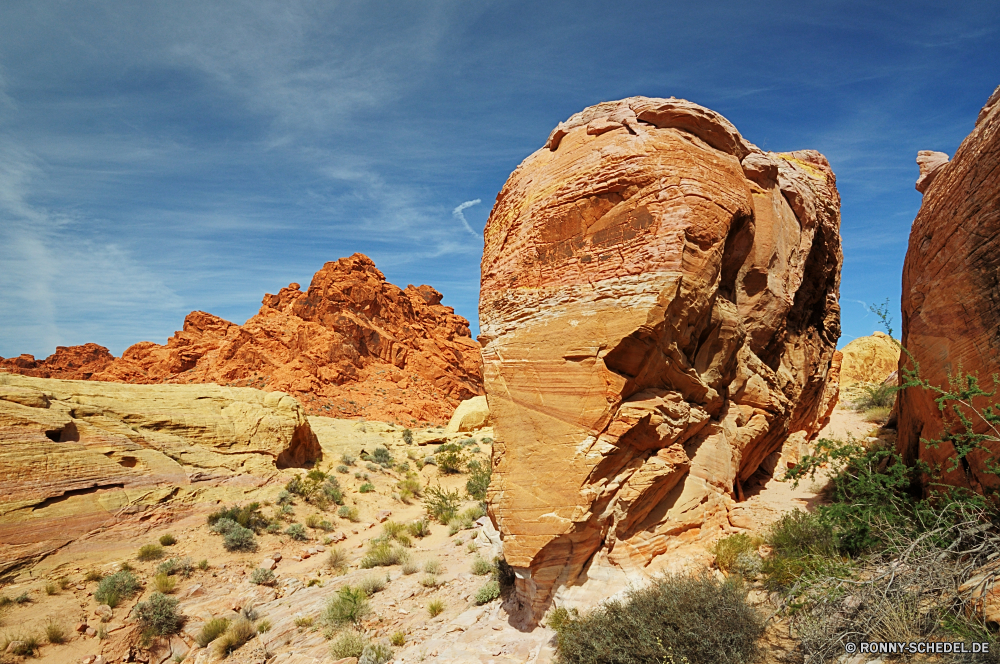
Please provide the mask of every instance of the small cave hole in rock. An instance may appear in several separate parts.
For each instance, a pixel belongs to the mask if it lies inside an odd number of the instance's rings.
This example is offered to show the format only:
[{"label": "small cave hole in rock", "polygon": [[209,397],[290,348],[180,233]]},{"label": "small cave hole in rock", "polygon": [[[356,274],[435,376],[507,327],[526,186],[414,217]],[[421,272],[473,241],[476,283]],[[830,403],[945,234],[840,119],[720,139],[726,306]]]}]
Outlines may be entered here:
[{"label": "small cave hole in rock", "polygon": [[45,436],[53,442],[75,442],[80,440],[79,433],[75,423],[71,422],[60,428],[45,431]]},{"label": "small cave hole in rock", "polygon": [[133,468],[137,465],[138,461],[137,457],[128,456],[124,456],[116,460],[118,464],[124,467],[129,468]]}]

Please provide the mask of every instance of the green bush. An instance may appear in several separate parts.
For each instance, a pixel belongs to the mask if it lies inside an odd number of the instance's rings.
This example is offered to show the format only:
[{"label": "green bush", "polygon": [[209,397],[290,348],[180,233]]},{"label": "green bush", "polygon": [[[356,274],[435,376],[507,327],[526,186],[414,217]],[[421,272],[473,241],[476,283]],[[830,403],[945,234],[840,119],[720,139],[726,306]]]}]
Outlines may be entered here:
[{"label": "green bush", "polygon": [[461,472],[462,466],[465,465],[466,457],[461,446],[454,443],[449,443],[438,447],[434,458],[439,471],[448,474],[455,474]]},{"label": "green bush", "polygon": [[447,524],[457,516],[458,510],[461,503],[461,499],[458,492],[454,490],[450,491],[444,489],[439,485],[435,487],[428,487],[426,490],[426,495],[423,502],[424,508],[428,515],[443,524]]},{"label": "green bush", "polygon": [[366,593],[369,597],[385,589],[387,585],[386,577],[380,574],[371,575],[361,580],[358,587]]},{"label": "green bush", "polygon": [[471,568],[473,574],[481,576],[489,574],[494,570],[494,565],[477,555],[474,559]]},{"label": "green bush", "polygon": [[284,534],[290,536],[293,540],[304,541],[308,539],[308,536],[303,525],[299,523],[292,523],[284,532]]},{"label": "green bush", "polygon": [[430,535],[430,527],[427,519],[422,519],[409,523],[407,527],[408,532],[413,536],[421,539],[426,536]]},{"label": "green bush", "polygon": [[762,541],[756,538],[741,533],[728,536],[721,539],[715,544],[712,550],[716,557],[716,564],[721,571],[739,571],[736,564],[739,557],[746,554],[755,554]]},{"label": "green bush", "polygon": [[445,603],[440,599],[434,599],[429,602],[427,606],[428,613],[432,618],[442,613],[445,609]]},{"label": "green bush", "polygon": [[159,539],[159,543],[163,546],[170,546],[174,545],[177,541],[175,537],[172,534],[168,533],[163,535]]},{"label": "green bush", "polygon": [[375,488],[373,484],[369,482],[365,482],[358,489],[360,493],[365,493],[374,492]]},{"label": "green bush", "polygon": [[491,579],[478,589],[474,598],[477,605],[485,604],[499,598],[500,594],[500,590],[499,583],[495,580]]},{"label": "green bush", "polygon": [[507,598],[515,587],[515,574],[512,568],[503,557],[494,558],[494,567],[492,571],[492,578],[497,581],[500,591],[501,597]]},{"label": "green bush", "polygon": [[337,626],[349,623],[357,624],[370,613],[370,608],[367,595],[363,589],[350,587],[345,585],[338,590],[337,594],[329,599],[323,615],[325,621],[329,624]]},{"label": "green bush", "polygon": [[628,591],[624,600],[611,600],[584,616],[575,619],[567,616],[557,622],[558,661],[564,664],[594,664],[687,661],[691,664],[741,664],[754,660],[759,654],[758,641],[764,632],[764,620],[746,601],[746,589],[739,581],[720,582],[707,575],[695,576],[668,576],[657,579],[649,587]]},{"label": "green bush", "polygon": [[331,657],[336,660],[353,657],[357,658],[361,657],[368,642],[363,635],[353,630],[345,630],[339,634],[332,642],[330,648]]},{"label": "green bush", "polygon": [[405,428],[402,432],[402,439],[406,445],[413,445],[413,433],[409,428]]},{"label": "green bush", "polygon": [[356,507],[351,507],[344,505],[339,508],[337,514],[340,517],[355,523],[360,520],[359,513]]},{"label": "green bush", "polygon": [[276,500],[276,504],[280,506],[293,505],[293,498],[291,493],[286,489],[282,489],[279,493]]},{"label": "green bush", "polygon": [[400,564],[404,562],[409,558],[409,554],[401,547],[385,540],[373,540],[370,544],[367,552],[360,562],[360,567],[364,569],[368,569],[381,566],[390,566]]},{"label": "green bush", "polygon": [[138,578],[129,571],[120,571],[102,579],[94,593],[95,600],[99,603],[108,605],[114,608],[121,600],[130,598],[136,595],[142,588]]},{"label": "green bush", "polygon": [[356,457],[346,453],[342,455],[341,460],[342,464],[347,466],[351,466],[355,465],[356,461]]},{"label": "green bush", "polygon": [[46,639],[50,644],[58,645],[66,642],[68,635],[67,631],[63,625],[57,622],[54,618],[50,617],[47,622],[44,628]]},{"label": "green bush", "polygon": [[252,571],[250,578],[250,582],[255,585],[273,586],[276,582],[275,576],[272,570],[264,568],[257,568]]},{"label": "green bush", "polygon": [[178,633],[184,622],[184,617],[177,611],[178,600],[167,596],[159,592],[154,592],[148,600],[138,603],[134,608],[131,615],[136,618],[144,633],[159,636]]},{"label": "green bush", "polygon": [[875,408],[886,408],[891,409],[895,401],[895,395],[899,390],[898,386],[886,384],[866,384],[860,386],[860,392],[858,396],[851,404],[854,409],[861,411],[866,411]]},{"label": "green bush", "polygon": [[213,641],[225,632],[229,625],[229,621],[223,618],[212,618],[204,624],[195,638],[196,643],[203,648],[207,646]]},{"label": "green bush", "polygon": [[383,446],[377,446],[372,456],[372,460],[384,468],[390,468],[394,464],[394,460],[391,454],[387,448]]},{"label": "green bush", "polygon": [[237,525],[235,525],[225,533],[223,543],[227,551],[234,551],[251,552],[256,551],[258,547],[253,530]]},{"label": "green bush", "polygon": [[477,460],[471,460],[467,465],[469,472],[469,478],[466,483],[466,491],[470,498],[480,501],[485,500],[492,473],[492,466],[488,463],[482,464]]},{"label": "green bush", "polygon": [[[207,520],[209,526],[215,526],[220,519],[229,519],[244,528],[248,528],[256,533],[262,532],[267,526],[270,521],[260,512],[260,504],[255,501],[245,506],[236,505],[228,508],[224,508],[209,515]],[[222,533],[219,529],[213,532]]]},{"label": "green bush", "polygon": [[343,474],[347,474],[350,472],[348,466],[341,464],[336,467],[336,472]]},{"label": "green bush", "polygon": [[187,577],[193,573],[194,566],[190,557],[182,558],[171,558],[158,565],[155,572],[157,574],[175,575],[178,574]]},{"label": "green bush", "polygon": [[158,559],[164,557],[164,551],[163,547],[157,544],[148,544],[141,547],[137,555],[137,559],[144,562]]}]

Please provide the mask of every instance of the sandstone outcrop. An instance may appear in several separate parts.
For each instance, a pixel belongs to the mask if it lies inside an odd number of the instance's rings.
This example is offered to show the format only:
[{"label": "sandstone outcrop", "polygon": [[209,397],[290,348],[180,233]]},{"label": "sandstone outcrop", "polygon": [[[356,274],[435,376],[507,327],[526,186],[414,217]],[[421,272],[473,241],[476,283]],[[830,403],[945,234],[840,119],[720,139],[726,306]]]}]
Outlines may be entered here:
[{"label": "sandstone outcrop", "polygon": [[288,394],[212,385],[125,385],[87,381],[69,381],[0,374],[0,525],[0,578],[14,567],[49,553],[80,535],[115,520],[119,516],[171,499],[190,497],[215,486],[247,484],[261,483],[284,467],[297,467],[321,456],[321,449],[300,404]]},{"label": "sandstone outcrop", "polygon": [[840,384],[842,388],[850,388],[860,383],[869,384],[880,384],[898,369],[899,359],[901,352],[900,347],[887,335],[876,330],[869,336],[859,337],[853,340],[842,349],[843,357],[840,370]]},{"label": "sandstone outcrop", "polygon": [[502,535],[504,555],[517,574],[518,597],[536,620],[556,590],[607,574],[642,575],[658,568],[674,545],[729,530],[728,509],[743,497],[742,485],[760,469],[774,466],[786,440],[809,441],[832,406],[827,380],[840,330],[838,295],[840,272],[839,197],[828,161],[818,152],[765,153],[744,139],[726,118],[684,100],[635,97],[588,108],[555,128],[545,147],[523,161],[502,189],[486,225],[480,302],[485,386],[496,438],[489,510]]},{"label": "sandstone outcrop", "polygon": [[[960,146],[950,162],[941,166],[925,191],[922,206],[912,226],[902,277],[902,344],[919,364],[921,376],[933,385],[947,387],[949,375],[959,371],[977,373],[983,386],[991,390],[990,375],[1000,373],[1000,208],[1000,92],[998,87],[981,113],[973,130]],[[939,440],[946,424],[931,392],[918,388],[906,388],[898,397],[898,448],[909,462],[918,459],[950,469],[956,452],[949,442],[932,449],[921,441]],[[985,467],[1000,451],[998,443],[989,443],[991,453],[975,452],[968,455],[955,471],[945,474],[945,482],[979,490],[1000,487],[997,477],[987,472]],[[981,419],[975,418],[976,431],[997,437]],[[905,353],[900,359],[900,370],[910,365]],[[980,408],[988,401],[984,399],[975,402]]]},{"label": "sandstone outcrop", "polygon": [[428,285],[401,289],[389,283],[368,256],[358,254],[325,264],[304,293],[294,282],[275,295],[265,294],[260,312],[241,326],[199,310],[187,315],[182,329],[162,345],[143,341],[126,349],[121,358],[114,359],[106,349],[95,344],[59,349],[56,354],[41,363],[28,356],[0,361],[3,370],[42,377],[102,380],[138,384],[161,383],[210,383],[282,391],[298,396],[310,414],[394,421],[410,424],[421,422],[446,423],[459,401],[482,394],[480,346],[471,336],[468,321],[440,303],[443,295]]},{"label": "sandstone outcrop", "polygon": [[445,429],[447,433],[468,432],[480,429],[488,424],[490,412],[486,396],[478,396],[466,400],[458,405]]}]

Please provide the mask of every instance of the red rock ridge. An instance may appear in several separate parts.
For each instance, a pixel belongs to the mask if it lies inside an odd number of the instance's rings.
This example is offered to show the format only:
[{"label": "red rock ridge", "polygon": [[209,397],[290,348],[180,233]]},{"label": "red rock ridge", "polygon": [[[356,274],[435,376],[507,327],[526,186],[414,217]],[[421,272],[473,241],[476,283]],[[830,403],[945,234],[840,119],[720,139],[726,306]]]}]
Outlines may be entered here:
[{"label": "red rock ridge", "polygon": [[[926,184],[921,208],[913,222],[902,277],[902,344],[919,364],[921,376],[934,385],[947,387],[949,375],[959,369],[967,373],[978,373],[983,388],[992,389],[990,376],[1000,373],[1000,182],[1000,87],[997,88],[980,114],[974,129],[959,147],[951,161],[939,163],[931,181]],[[908,388],[898,395],[898,448],[907,461],[923,460],[932,465],[940,463],[945,471],[952,466],[956,452],[949,442],[932,449],[924,442],[941,438],[945,422],[931,392],[919,388]],[[972,451],[954,471],[945,474],[944,482],[981,491],[1000,487],[1000,480],[985,469],[1000,450],[993,442],[991,454]],[[908,365],[910,358],[904,353],[899,362],[900,370]],[[986,424],[979,420],[976,431],[986,433]],[[979,408],[989,401],[985,398],[975,403]],[[920,176],[926,182],[924,164]]]},{"label": "red rock ridge", "polygon": [[[265,294],[260,312],[241,326],[198,310],[186,316],[183,328],[162,346],[148,341],[132,345],[118,359],[96,344],[61,349],[42,363],[26,357],[0,361],[0,370],[44,377],[88,379],[129,383],[211,383],[284,391],[298,397],[309,413],[340,417],[360,417],[384,421],[446,423],[459,401],[483,393],[479,344],[471,338],[468,321],[440,302],[443,295],[428,285],[401,289],[387,281],[371,259],[358,253],[324,265],[314,276],[306,293],[294,282],[275,295]],[[84,358],[91,358],[83,370],[79,368]]]}]

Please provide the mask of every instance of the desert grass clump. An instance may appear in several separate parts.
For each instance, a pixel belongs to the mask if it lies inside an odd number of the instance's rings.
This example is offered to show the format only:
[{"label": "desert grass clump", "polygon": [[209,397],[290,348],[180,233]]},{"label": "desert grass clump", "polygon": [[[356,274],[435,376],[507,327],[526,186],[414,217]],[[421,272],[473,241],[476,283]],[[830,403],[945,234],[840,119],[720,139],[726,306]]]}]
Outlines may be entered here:
[{"label": "desert grass clump", "polygon": [[467,463],[467,468],[469,472],[469,478],[466,483],[466,492],[470,498],[479,501],[484,501],[486,498],[486,494],[492,475],[492,467],[489,462],[481,463],[477,460],[472,460]]},{"label": "desert grass clump", "polygon": [[58,645],[66,642],[68,638],[68,633],[64,626],[57,622],[56,622],[54,618],[49,618],[44,628],[46,639],[50,644]]},{"label": "desert grass clump", "polygon": [[390,638],[390,644],[396,647],[400,647],[404,645],[406,641],[406,634],[401,631],[397,631],[392,634]]},{"label": "desert grass clump", "polygon": [[490,574],[494,568],[493,564],[477,555],[472,562],[471,571],[476,575],[480,576]]},{"label": "desert grass clump", "polygon": [[304,541],[308,539],[308,536],[303,525],[299,523],[292,523],[284,532],[284,534],[297,541]]},{"label": "desert grass clump", "polygon": [[714,546],[712,550],[716,557],[716,564],[720,570],[739,574],[751,578],[761,571],[762,561],[756,550],[764,542],[759,538],[740,533],[721,538]]},{"label": "desert grass clump", "polygon": [[60,590],[66,590],[72,585],[69,579],[65,576],[59,578],[56,582]]},{"label": "desert grass clump", "polygon": [[359,493],[369,493],[375,491],[374,485],[370,482],[365,482],[358,489]]},{"label": "desert grass clump", "polygon": [[104,575],[98,571],[93,569],[89,570],[85,573],[84,580],[87,582],[97,582],[101,581],[104,577]]},{"label": "desert grass clump", "polygon": [[256,636],[257,631],[254,625],[251,621],[241,617],[233,621],[228,627],[225,632],[214,641],[214,649],[217,656],[223,658],[227,657]]},{"label": "desert grass clump", "polygon": [[313,626],[314,622],[313,618],[309,616],[297,616],[293,622],[297,628],[307,629]]},{"label": "desert grass clump", "polygon": [[162,636],[179,632],[184,622],[184,618],[177,609],[179,601],[159,592],[153,592],[148,600],[138,603],[134,608],[131,615],[136,618],[145,635]]},{"label": "desert grass clump", "polygon": [[54,582],[50,581],[45,584],[44,589],[45,593],[50,596],[58,594],[59,590],[58,585]]},{"label": "desert grass clump", "polygon": [[272,570],[264,568],[256,568],[251,572],[250,579],[250,583],[254,585],[272,586],[276,584],[276,579]]},{"label": "desert grass clump", "polygon": [[157,566],[156,574],[164,573],[170,576],[177,575],[188,577],[193,573],[194,566],[190,557],[183,558],[171,558]]},{"label": "desert grass clump", "polygon": [[237,505],[219,510],[209,515],[207,521],[213,532],[224,534],[222,530],[214,528],[220,520],[229,520],[244,528],[246,528],[258,533],[268,526],[269,521],[261,511],[259,502],[252,502],[244,506]]},{"label": "desert grass clump", "polygon": [[357,587],[364,591],[366,595],[370,597],[386,588],[387,584],[386,577],[378,574],[374,575],[371,575],[361,580]]},{"label": "desert grass clump", "polygon": [[478,589],[474,596],[474,600],[477,605],[485,604],[494,600],[500,597],[500,590],[499,583],[495,580],[491,579]]},{"label": "desert grass clump", "polygon": [[416,562],[412,560],[408,560],[402,565],[401,570],[404,575],[412,575],[420,570],[420,566]]},{"label": "desert grass clump", "polygon": [[326,564],[331,570],[338,574],[342,574],[346,572],[348,568],[348,556],[345,551],[338,547],[334,547],[329,550]]},{"label": "desert grass clump", "polygon": [[344,518],[353,523],[360,521],[359,513],[357,508],[344,505],[339,508],[337,514],[340,518]]},{"label": "desert grass clump", "polygon": [[356,458],[352,455],[346,453],[342,455],[341,460],[342,464],[346,466],[354,466],[356,462]]},{"label": "desert grass clump", "polygon": [[197,564],[198,570],[205,571],[209,569],[209,561],[206,559],[201,559]]},{"label": "desert grass clump", "polygon": [[435,559],[430,559],[424,562],[423,568],[424,572],[435,575],[440,574],[443,568],[439,560]]},{"label": "desert grass clump", "polygon": [[369,614],[371,610],[368,601],[368,596],[362,588],[353,588],[349,586],[342,586],[337,593],[329,599],[323,615],[324,621],[333,626],[338,626],[350,623],[356,624]]},{"label": "desert grass clump", "polygon": [[422,578],[420,580],[420,584],[425,587],[430,588],[435,588],[441,585],[441,581],[433,574],[427,574]]},{"label": "desert grass clump", "polygon": [[137,557],[138,561],[145,562],[155,560],[162,558],[165,554],[163,547],[157,544],[148,544],[142,546],[139,550]]},{"label": "desert grass clump", "polygon": [[373,642],[366,645],[357,664],[388,664],[392,659],[394,653],[391,647],[383,643]]},{"label": "desert grass clump", "polygon": [[425,518],[407,524],[407,530],[411,536],[421,539],[431,534],[430,525],[429,521]]},{"label": "desert grass clump", "polygon": [[[630,590],[623,600],[611,600],[581,618],[563,614],[554,624],[557,632],[558,661],[562,663],[603,664],[608,662],[685,661],[695,664],[742,664],[756,659],[760,652],[758,642],[764,632],[765,619],[746,602],[747,588],[737,578],[721,582],[706,574],[695,576],[663,576],[645,588]],[[719,616],[726,616],[725,629],[719,629]]]},{"label": "desert grass clump", "polygon": [[173,593],[176,588],[176,580],[167,574],[162,572],[154,576],[154,586],[158,592],[165,594]]},{"label": "desert grass clump", "polygon": [[332,641],[330,648],[331,657],[335,660],[353,657],[357,658],[361,657],[368,642],[361,633],[354,630],[346,630],[339,633],[336,638]]},{"label": "desert grass clump", "polygon": [[390,541],[381,540],[383,541],[372,541],[367,552],[360,562],[360,568],[365,569],[397,565],[406,561],[410,556],[402,546],[392,544]]},{"label": "desert grass clump", "polygon": [[0,642],[0,653],[5,653],[17,656],[26,657],[35,656],[41,645],[41,640],[37,635],[31,634],[21,634],[14,636],[8,636]]},{"label": "desert grass clump", "polygon": [[176,544],[177,540],[175,536],[169,533],[163,535],[159,538],[159,542],[163,547],[170,546]]},{"label": "desert grass clump", "polygon": [[270,620],[265,618],[261,620],[257,623],[257,632],[261,634],[268,632],[272,626]]},{"label": "desert grass clump", "polygon": [[229,620],[220,617],[218,618],[213,618],[205,622],[195,638],[196,643],[202,648],[206,647],[213,641],[225,632],[229,626]]},{"label": "desert grass clump", "polygon": [[114,608],[124,599],[128,599],[136,595],[142,588],[138,578],[131,571],[120,571],[102,579],[94,593],[95,600]]},{"label": "desert grass clump", "polygon": [[254,532],[252,529],[244,527],[229,519],[221,519],[213,525],[213,531],[223,535],[223,542],[224,548],[228,551],[252,552],[257,550],[257,544]]},{"label": "desert grass clump", "polygon": [[23,605],[28,604],[34,602],[28,590],[26,590],[14,597],[13,602],[19,605]]},{"label": "desert grass clump", "polygon": [[430,616],[433,618],[441,614],[445,609],[445,604],[442,600],[438,599],[434,599],[429,602],[427,606],[427,610]]}]

